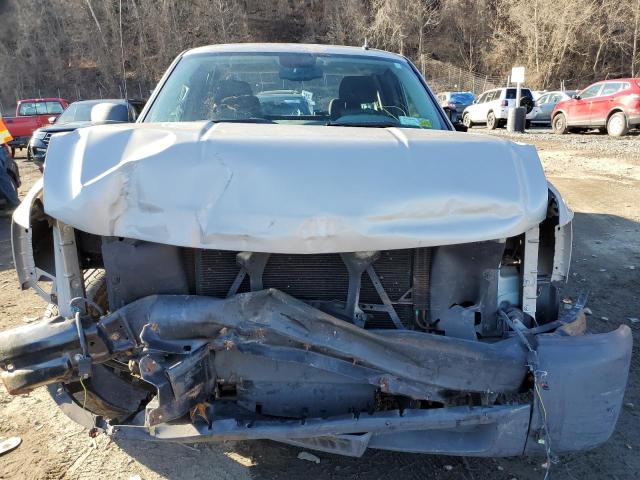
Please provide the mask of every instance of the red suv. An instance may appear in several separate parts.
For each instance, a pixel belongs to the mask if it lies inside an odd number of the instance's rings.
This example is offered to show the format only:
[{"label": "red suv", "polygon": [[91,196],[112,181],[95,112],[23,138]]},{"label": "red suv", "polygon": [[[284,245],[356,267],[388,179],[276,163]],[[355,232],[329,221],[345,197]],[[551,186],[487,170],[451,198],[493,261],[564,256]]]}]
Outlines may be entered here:
[{"label": "red suv", "polygon": [[595,83],[588,87],[572,98],[558,103],[552,113],[552,126],[554,133],[563,134],[569,131],[581,131],[591,128],[598,128],[612,136],[623,136],[632,128],[640,128],[640,78],[628,78],[626,79],[608,80]]}]

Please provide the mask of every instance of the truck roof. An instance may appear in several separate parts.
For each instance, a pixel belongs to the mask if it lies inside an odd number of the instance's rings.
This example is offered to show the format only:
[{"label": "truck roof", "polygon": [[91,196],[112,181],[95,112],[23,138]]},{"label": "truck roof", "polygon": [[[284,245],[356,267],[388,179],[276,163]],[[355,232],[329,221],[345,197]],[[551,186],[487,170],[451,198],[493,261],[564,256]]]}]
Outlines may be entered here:
[{"label": "truck roof", "polygon": [[184,54],[185,56],[204,53],[301,53],[320,54],[343,55],[352,55],[378,57],[393,59],[404,59],[403,56],[386,51],[369,48],[358,47],[314,44],[271,43],[240,43],[236,44],[224,44],[204,46],[188,50]]},{"label": "truck roof", "polygon": [[22,99],[18,100],[18,104],[25,102],[37,102],[50,101],[48,102],[54,101],[58,101],[67,102],[67,100],[62,98],[56,97],[47,97],[45,98],[34,98]]}]

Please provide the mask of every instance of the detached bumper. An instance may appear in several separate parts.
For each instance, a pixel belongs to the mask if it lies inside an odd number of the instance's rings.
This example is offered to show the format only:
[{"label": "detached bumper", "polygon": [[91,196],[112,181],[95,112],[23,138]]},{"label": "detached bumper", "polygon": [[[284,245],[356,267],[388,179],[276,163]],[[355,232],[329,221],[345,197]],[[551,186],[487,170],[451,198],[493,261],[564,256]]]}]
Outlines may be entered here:
[{"label": "detached bumper", "polygon": [[632,351],[632,332],[628,326],[624,325],[609,333],[567,337],[552,335],[540,336],[538,351],[540,362],[540,370],[546,372],[545,382],[546,388],[541,389],[541,396],[544,407],[536,400],[526,449],[527,453],[543,452],[543,446],[538,442],[543,424],[543,410],[547,411],[547,423],[554,451],[562,452],[591,449],[603,443],[612,435],[620,412],[627,381]]},{"label": "detached bumper", "polygon": [[[581,332],[580,328],[568,328],[585,319],[579,312],[555,333],[535,334],[542,381],[540,402],[517,393],[527,382],[527,354],[515,336],[493,343],[466,340],[412,331],[365,331],[276,290],[264,290],[223,300],[196,296],[159,296],[142,298],[83,328],[94,364],[109,360],[117,352],[140,351],[139,369],[143,380],[157,389],[157,394],[131,424],[113,426],[81,409],[63,386],[50,388],[54,398],[68,415],[86,426],[97,425],[114,436],[157,441],[186,442],[256,439],[269,439],[335,453],[358,456],[368,448],[425,453],[482,456],[507,456],[543,453],[540,443],[545,423],[553,453],[592,448],[607,440],[615,427],[626,385],[632,346],[631,331],[625,326],[606,334],[568,336],[561,332]],[[19,393],[37,384],[73,381],[83,365],[74,363],[80,348],[73,320],[59,320],[28,325],[0,335],[0,364],[7,389]],[[48,379],[34,375],[35,370],[47,373],[60,350],[68,368],[52,372]],[[462,406],[470,397],[484,394],[490,399],[475,407]],[[234,395],[210,394],[232,384]],[[201,419],[194,418],[194,412],[205,412]]]}]

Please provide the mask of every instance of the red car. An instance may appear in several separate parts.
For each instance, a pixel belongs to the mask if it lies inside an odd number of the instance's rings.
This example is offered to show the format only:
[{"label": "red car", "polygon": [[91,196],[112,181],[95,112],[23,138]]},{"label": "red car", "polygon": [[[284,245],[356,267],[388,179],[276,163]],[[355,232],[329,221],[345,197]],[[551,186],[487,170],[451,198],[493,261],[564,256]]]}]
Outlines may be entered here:
[{"label": "red car", "polygon": [[563,134],[569,131],[581,131],[592,128],[599,128],[602,132],[606,131],[610,136],[624,136],[630,129],[640,127],[640,78],[627,78],[597,82],[591,85],[572,98],[558,103],[552,113],[552,126],[554,133]]},{"label": "red car", "polygon": [[40,98],[38,99],[24,99],[17,102],[15,117],[4,117],[3,120],[13,139],[9,144],[13,153],[16,148],[26,148],[33,131],[51,123],[67,108],[68,104],[67,100],[60,98]]}]

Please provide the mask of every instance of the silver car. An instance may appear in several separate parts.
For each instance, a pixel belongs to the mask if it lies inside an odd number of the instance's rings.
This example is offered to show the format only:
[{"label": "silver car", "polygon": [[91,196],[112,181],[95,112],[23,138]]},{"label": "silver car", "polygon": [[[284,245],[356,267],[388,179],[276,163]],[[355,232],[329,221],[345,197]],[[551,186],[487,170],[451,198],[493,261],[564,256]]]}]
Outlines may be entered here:
[{"label": "silver car", "polygon": [[530,123],[546,124],[550,125],[552,111],[558,102],[572,98],[576,91],[552,91],[543,93],[537,100],[534,108],[530,117]]}]

